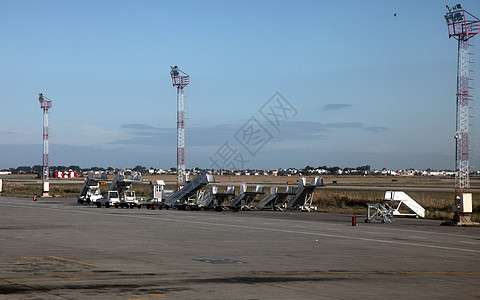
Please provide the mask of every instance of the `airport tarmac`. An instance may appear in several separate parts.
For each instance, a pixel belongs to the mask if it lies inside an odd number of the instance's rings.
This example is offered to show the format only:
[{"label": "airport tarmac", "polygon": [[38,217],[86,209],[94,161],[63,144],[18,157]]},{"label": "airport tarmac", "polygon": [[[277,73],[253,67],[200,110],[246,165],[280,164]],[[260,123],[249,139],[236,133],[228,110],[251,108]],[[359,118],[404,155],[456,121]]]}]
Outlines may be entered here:
[{"label": "airport tarmac", "polygon": [[351,226],[351,215],[272,211],[230,212],[192,211],[100,208],[78,205],[75,199],[41,198],[35,203],[32,199],[0,197],[0,299],[368,299],[388,298],[393,299],[471,299],[480,297],[480,228],[461,228],[440,226],[441,221],[397,218],[391,223],[363,223],[364,216],[357,216],[358,226]]}]

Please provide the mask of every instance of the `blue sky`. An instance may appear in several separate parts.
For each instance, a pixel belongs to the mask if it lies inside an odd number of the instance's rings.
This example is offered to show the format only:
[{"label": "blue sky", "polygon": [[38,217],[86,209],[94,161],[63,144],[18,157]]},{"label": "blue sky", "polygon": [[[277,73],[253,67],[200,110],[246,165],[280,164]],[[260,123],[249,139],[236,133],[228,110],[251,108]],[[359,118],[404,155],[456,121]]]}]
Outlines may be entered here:
[{"label": "blue sky", "polygon": [[[188,167],[210,168],[214,159],[225,158],[228,150],[244,168],[281,168],[325,165],[329,166],[352,167],[368,164],[375,168],[454,168],[455,103],[457,42],[449,38],[444,18],[446,4],[452,6],[457,3],[433,1],[181,1],[15,1],[3,0],[0,15],[0,86],[2,94],[0,141],[0,168],[42,164],[42,115],[37,94],[41,92],[54,101],[50,116],[51,132],[50,139],[51,165],[109,166],[123,168],[139,165],[158,168],[176,167],[176,89],[172,87],[169,72],[171,65],[177,65],[191,76],[191,84],[185,89],[188,110],[189,146]],[[261,112],[261,107],[276,95],[292,108],[275,128]],[[237,137],[253,119],[265,135],[257,138],[254,152]],[[480,1],[462,1],[463,7],[475,15],[480,15]],[[476,158],[471,165],[479,165]]]}]

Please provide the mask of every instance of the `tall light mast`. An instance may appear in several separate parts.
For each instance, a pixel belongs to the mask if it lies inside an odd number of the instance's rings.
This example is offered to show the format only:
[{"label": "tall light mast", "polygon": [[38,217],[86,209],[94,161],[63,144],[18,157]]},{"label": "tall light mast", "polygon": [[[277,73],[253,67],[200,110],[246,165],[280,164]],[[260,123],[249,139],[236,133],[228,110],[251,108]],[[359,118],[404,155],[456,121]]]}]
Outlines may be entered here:
[{"label": "tall light mast", "polygon": [[454,218],[454,222],[461,223],[471,223],[472,201],[472,194],[470,193],[469,164],[469,137],[470,133],[469,129],[470,103],[474,100],[469,91],[469,81],[474,79],[469,76],[469,49],[469,45],[473,40],[470,39],[480,32],[480,20],[462,8],[460,3],[451,8],[447,5],[447,12],[445,15],[445,19],[448,26],[449,38],[454,37],[458,42],[457,88],[456,97],[456,130],[455,135],[456,147],[455,192],[455,200],[453,210],[455,214]]},{"label": "tall light mast", "polygon": [[172,67],[170,72],[173,86],[177,88],[177,187],[178,189],[184,186],[186,181],[185,175],[185,118],[184,95],[184,89],[189,83],[189,75],[182,71],[176,66]]},{"label": "tall light mast", "polygon": [[49,197],[49,128],[48,115],[48,111],[52,106],[52,101],[46,97],[41,93],[39,95],[39,100],[41,107],[43,111],[43,157],[42,180],[42,197]]}]

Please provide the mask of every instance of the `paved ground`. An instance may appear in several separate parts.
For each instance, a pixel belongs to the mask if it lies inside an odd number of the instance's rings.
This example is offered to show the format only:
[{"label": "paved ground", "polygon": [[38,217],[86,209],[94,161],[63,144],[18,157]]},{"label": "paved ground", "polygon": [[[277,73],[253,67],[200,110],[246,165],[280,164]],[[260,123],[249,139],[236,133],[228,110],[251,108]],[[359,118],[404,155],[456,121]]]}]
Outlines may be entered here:
[{"label": "paved ground", "polygon": [[397,219],[391,224],[361,223],[355,227],[351,226],[351,216],[318,213],[284,212],[202,212],[100,208],[77,205],[73,199],[39,199],[38,203],[28,199],[0,197],[0,299],[283,299],[419,299],[465,299],[480,298],[480,228],[441,227],[439,221],[408,219]]}]

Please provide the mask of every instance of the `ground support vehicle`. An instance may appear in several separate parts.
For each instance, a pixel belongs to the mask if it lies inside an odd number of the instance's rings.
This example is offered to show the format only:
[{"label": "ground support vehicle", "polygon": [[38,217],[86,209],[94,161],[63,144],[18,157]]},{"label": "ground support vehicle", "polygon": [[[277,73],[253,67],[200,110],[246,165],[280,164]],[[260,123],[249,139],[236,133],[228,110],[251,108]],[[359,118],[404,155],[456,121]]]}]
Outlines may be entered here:
[{"label": "ground support vehicle", "polygon": [[386,191],[384,201],[391,203],[393,208],[394,208],[393,213],[394,216],[403,216],[421,218],[425,218],[425,210],[422,206],[403,191]]},{"label": "ground support vehicle", "polygon": [[226,206],[230,209],[234,211],[245,210],[250,210],[254,209],[253,205],[252,205],[257,195],[264,194],[263,190],[263,186],[259,185],[256,186],[252,191],[248,192],[247,189],[247,185],[243,183],[240,187],[240,193],[235,196],[231,201],[230,205]]},{"label": "ground support vehicle", "polygon": [[119,207],[118,206],[118,205],[120,202],[120,200],[119,195],[117,191],[107,191],[104,196],[96,201],[96,205],[99,209],[102,206],[106,206],[104,207],[109,208],[111,206]]},{"label": "ground support vehicle", "polygon": [[295,189],[294,191],[294,186],[290,185],[285,187],[285,190],[282,192],[278,192],[278,187],[273,186],[270,190],[270,194],[269,194],[262,199],[256,209],[263,210],[274,210],[272,211],[278,210],[282,211],[284,210],[281,206],[285,203],[289,197],[296,194]]},{"label": "ground support vehicle", "polygon": [[155,210],[153,209],[158,209],[160,210],[164,208],[167,209],[169,209],[169,207],[164,205],[161,199],[149,198],[150,199],[142,200],[138,201],[138,208],[139,208],[146,207],[144,208]]},{"label": "ground support vehicle", "polygon": [[120,199],[119,203],[115,206],[116,208],[120,207],[121,208],[135,208],[133,207],[141,208],[141,204],[139,202],[136,198],[135,191],[131,190],[127,190],[120,193]]},{"label": "ground support vehicle", "polygon": [[97,200],[101,198],[102,198],[101,192],[98,188],[97,190],[91,190],[91,192],[89,191],[85,196],[81,196],[77,197],[77,203],[82,204],[86,203],[87,204],[96,203]]},{"label": "ground support vehicle", "polygon": [[161,209],[164,207],[163,202],[167,193],[170,195],[174,191],[168,191],[164,190],[165,182],[162,180],[154,180],[150,182],[151,187],[151,191],[150,198],[146,200],[141,199],[143,200],[138,201],[138,208],[140,208],[144,206],[148,209],[157,209],[155,208]]},{"label": "ground support vehicle", "polygon": [[198,175],[195,179],[189,182],[182,188],[170,195],[166,197],[163,203],[165,207],[169,207],[176,208],[180,210],[197,209],[198,205],[195,200],[192,201],[199,190],[200,190],[206,185],[215,181],[213,175],[209,174],[201,174],[203,175]]},{"label": "ground support vehicle", "polygon": [[289,210],[299,209],[303,211],[314,211],[318,208],[312,205],[313,199],[313,194],[316,188],[324,186],[323,183],[323,179],[320,177],[315,177],[311,183],[309,184],[306,183],[306,178],[300,178],[298,182],[298,186],[296,190],[294,195],[290,196],[287,203],[284,204],[284,207]]},{"label": "ground support vehicle", "polygon": [[134,182],[141,182],[141,175],[138,173],[133,173],[127,176],[125,176],[124,172],[118,172],[114,178],[108,190],[109,191],[115,191],[119,194],[119,199],[118,203],[113,203],[116,208],[120,207],[121,208],[130,208],[139,207],[139,203],[136,198],[135,191],[131,190],[131,187]]},{"label": "ground support vehicle", "polygon": [[224,208],[223,202],[224,203],[228,201],[235,196],[235,187],[229,185],[223,193],[218,193],[218,186],[211,186],[209,193],[205,194],[198,198],[197,204],[199,209],[210,210],[212,209],[221,212]]},{"label": "ground support vehicle", "polygon": [[99,186],[100,182],[106,182],[106,173],[100,173],[97,178],[94,178],[94,175],[92,171],[89,171],[87,177],[81,190],[77,198],[77,203],[82,204],[87,203],[85,204],[95,203],[98,199],[102,198],[101,192]]}]

